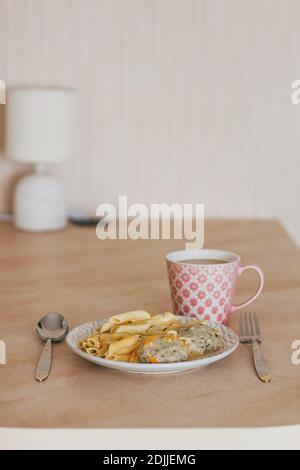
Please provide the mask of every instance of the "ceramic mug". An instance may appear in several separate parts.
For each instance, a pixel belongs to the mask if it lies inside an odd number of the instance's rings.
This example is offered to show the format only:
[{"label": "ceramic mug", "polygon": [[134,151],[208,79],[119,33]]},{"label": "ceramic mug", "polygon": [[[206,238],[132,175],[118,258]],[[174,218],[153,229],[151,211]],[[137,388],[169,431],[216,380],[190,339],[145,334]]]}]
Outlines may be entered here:
[{"label": "ceramic mug", "polygon": [[[231,252],[216,250],[184,250],[171,252],[166,255],[168,274],[174,313],[178,315],[183,315],[202,320],[212,320],[221,323],[226,323],[230,313],[247,306],[259,296],[263,288],[264,278],[262,270],[257,266],[253,264],[245,265],[241,265],[240,256]],[[259,277],[259,286],[254,294],[247,300],[237,305],[233,303],[234,295],[238,278],[247,269],[252,269],[256,271]],[[212,260],[217,264],[201,264],[201,260]],[[198,264],[190,264],[192,260]]]}]

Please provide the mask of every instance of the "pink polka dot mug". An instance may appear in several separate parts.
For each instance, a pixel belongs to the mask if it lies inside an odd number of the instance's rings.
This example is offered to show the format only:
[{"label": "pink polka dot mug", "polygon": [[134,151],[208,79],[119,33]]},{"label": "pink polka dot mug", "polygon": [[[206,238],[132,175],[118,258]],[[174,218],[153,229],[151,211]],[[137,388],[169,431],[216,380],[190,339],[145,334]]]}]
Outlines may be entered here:
[{"label": "pink polka dot mug", "polygon": [[[221,323],[226,323],[230,313],[247,306],[259,296],[263,288],[264,278],[262,270],[254,264],[241,266],[239,255],[230,252],[217,250],[204,250],[184,250],[171,252],[166,255],[168,274],[174,313],[178,315],[183,315],[202,320],[212,320]],[[238,305],[232,304],[238,278],[246,269],[252,269],[256,271],[260,281],[259,286],[254,294],[249,299]]]}]

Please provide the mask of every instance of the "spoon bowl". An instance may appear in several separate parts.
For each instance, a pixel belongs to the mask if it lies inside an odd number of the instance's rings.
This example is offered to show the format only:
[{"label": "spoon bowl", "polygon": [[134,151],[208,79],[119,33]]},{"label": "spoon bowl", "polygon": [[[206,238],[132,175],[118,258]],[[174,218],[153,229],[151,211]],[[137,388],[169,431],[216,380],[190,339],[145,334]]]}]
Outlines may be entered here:
[{"label": "spoon bowl", "polygon": [[37,325],[36,330],[38,334],[43,341],[47,341],[49,339],[56,342],[62,341],[68,333],[68,323],[62,315],[54,312],[55,313],[50,313],[40,319]]}]

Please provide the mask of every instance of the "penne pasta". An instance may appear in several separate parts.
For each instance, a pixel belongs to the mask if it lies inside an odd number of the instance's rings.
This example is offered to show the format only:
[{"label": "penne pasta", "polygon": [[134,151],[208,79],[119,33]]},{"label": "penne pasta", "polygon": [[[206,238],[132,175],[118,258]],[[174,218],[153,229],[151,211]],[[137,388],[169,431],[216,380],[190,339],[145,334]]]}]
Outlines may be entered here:
[{"label": "penne pasta", "polygon": [[88,346],[91,347],[99,348],[101,344],[99,338],[97,337],[91,337],[87,339],[87,342],[86,340]]},{"label": "penne pasta", "polygon": [[128,354],[132,352],[135,348],[139,340],[139,335],[133,335],[115,342],[111,343],[109,346],[108,353],[109,355],[114,354]]},{"label": "penne pasta", "polygon": [[118,334],[122,333],[137,334],[142,333],[148,330],[150,326],[149,324],[145,323],[143,324],[137,324],[139,325],[131,324],[127,324],[121,325],[116,327],[113,331],[115,334],[120,333]]},{"label": "penne pasta", "polygon": [[183,324],[179,322],[175,321],[177,322],[172,322],[171,324],[167,326],[166,331],[170,330],[168,329],[176,330],[180,328],[182,328]]},{"label": "penne pasta", "polygon": [[137,354],[137,348],[135,348],[131,353],[129,358],[129,362],[139,362]]},{"label": "penne pasta", "polygon": [[120,340],[129,336],[129,334],[127,333],[110,333],[112,334],[108,334],[107,338],[104,340],[109,344]]},{"label": "penne pasta", "polygon": [[97,352],[96,355],[100,357],[106,356],[105,355],[107,352],[109,348],[109,344],[105,343],[103,343],[101,347]]},{"label": "penne pasta", "polygon": [[97,349],[95,348],[88,347],[87,346],[86,351],[88,354],[96,355],[97,353]]},{"label": "penne pasta", "polygon": [[109,331],[113,325],[113,323],[110,318],[109,320],[102,325],[100,329],[100,332],[103,333]]},{"label": "penne pasta", "polygon": [[176,316],[173,313],[169,312],[165,312],[165,313],[157,315],[152,316],[148,321],[147,319],[147,323],[153,326],[163,325],[164,324],[169,323],[175,320],[176,320]]},{"label": "penne pasta", "polygon": [[105,359],[108,359],[113,361],[117,361],[128,362],[130,357],[130,355],[128,354],[111,354],[106,356]]},{"label": "penne pasta", "polygon": [[144,336],[162,335],[169,333],[167,332],[169,331],[161,329],[157,327],[152,327],[154,328],[150,328],[141,334]]},{"label": "penne pasta", "polygon": [[80,349],[86,350],[87,346],[88,348],[87,341],[85,340],[81,340],[80,339],[79,344]]},{"label": "penne pasta", "polygon": [[127,312],[112,316],[110,319],[111,322],[118,325],[126,323],[134,323],[142,320],[146,320],[150,318],[151,317],[149,313],[143,310],[135,310],[137,311],[133,311]]}]

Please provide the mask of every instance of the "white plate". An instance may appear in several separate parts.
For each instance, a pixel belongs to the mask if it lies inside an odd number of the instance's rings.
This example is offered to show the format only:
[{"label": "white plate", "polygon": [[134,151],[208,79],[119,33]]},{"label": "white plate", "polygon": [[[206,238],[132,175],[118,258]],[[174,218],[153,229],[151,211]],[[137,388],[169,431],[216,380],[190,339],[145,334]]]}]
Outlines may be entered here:
[{"label": "white plate", "polygon": [[[87,360],[96,364],[118,370],[123,372],[149,374],[157,374],[181,372],[205,366],[221,360],[233,353],[239,344],[239,339],[236,333],[231,329],[224,325],[220,325],[214,322],[209,322],[210,326],[214,327],[218,326],[221,330],[225,341],[225,346],[222,350],[211,355],[200,359],[173,363],[154,364],[136,363],[130,363],[117,361],[113,361],[90,355],[85,352],[81,351],[78,345],[79,340],[83,339],[93,334],[94,330],[106,321],[103,319],[81,325],[76,327],[69,332],[66,339],[68,346],[78,355]],[[191,320],[187,317],[178,317],[183,324]]]}]

